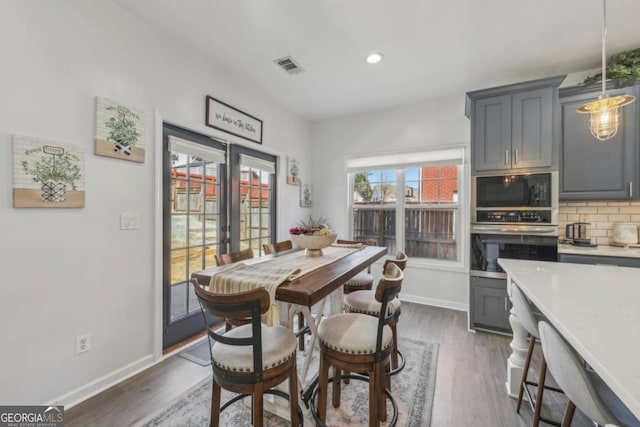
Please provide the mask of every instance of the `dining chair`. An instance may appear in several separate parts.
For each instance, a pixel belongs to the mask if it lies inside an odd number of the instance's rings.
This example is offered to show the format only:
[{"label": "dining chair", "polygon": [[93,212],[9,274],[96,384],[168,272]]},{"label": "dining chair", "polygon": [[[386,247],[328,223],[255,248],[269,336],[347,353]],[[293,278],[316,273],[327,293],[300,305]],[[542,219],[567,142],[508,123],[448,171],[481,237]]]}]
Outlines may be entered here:
[{"label": "dining chair", "polygon": [[[540,337],[540,333],[538,329],[538,323],[533,312],[532,306],[517,285],[512,284],[511,291],[511,300],[513,305],[513,309],[519,322],[528,333],[530,335],[528,348],[520,384],[516,412],[519,413],[523,399],[523,395],[526,393],[533,414],[533,426],[537,427],[540,421],[560,427],[560,422],[548,419],[541,415],[541,411],[543,402],[544,389],[562,393],[563,389],[545,385],[547,367],[547,363],[544,355],[542,355],[538,382],[532,382],[527,379],[536,341]],[[537,387],[536,399],[534,401],[529,390],[530,386]]]},{"label": "dining chair", "polygon": [[[287,327],[279,325],[268,327],[261,323],[261,314],[265,313],[270,306],[270,297],[265,289],[259,288],[232,294],[218,294],[205,291],[194,278],[192,281],[201,309],[208,335],[213,376],[210,416],[210,424],[215,427],[219,425],[220,413],[233,403],[250,395],[252,399],[252,426],[263,427],[263,394],[274,394],[290,401],[290,419],[293,426],[302,425],[302,413],[298,403],[298,385],[296,365],[296,337]],[[219,334],[214,325],[208,325],[206,313],[215,316],[238,318],[251,318],[250,323]],[[228,400],[221,406],[221,393],[222,389],[238,394]],[[288,379],[289,393],[272,388]]]},{"label": "dining chair", "polygon": [[327,412],[329,368],[333,366],[332,391],[332,407],[339,407],[340,401],[342,371],[357,372],[367,372],[366,376],[358,374],[349,374],[349,378],[369,381],[369,426],[379,426],[379,421],[386,421],[386,397],[391,400],[394,411],[393,419],[397,418],[397,406],[388,388],[385,373],[390,363],[390,358],[393,348],[393,334],[389,325],[394,319],[394,315],[390,308],[390,301],[394,299],[400,291],[404,275],[403,271],[395,264],[387,263],[383,278],[376,287],[376,298],[381,304],[381,310],[378,318],[360,313],[344,313],[328,317],[319,324],[318,333],[321,351],[318,392],[318,405],[317,414],[313,407],[311,412],[316,420],[324,424]]},{"label": "dining chair", "polygon": [[[344,296],[345,312],[368,314],[368,315],[378,317],[381,309],[381,304],[376,298],[376,291],[372,290],[359,290],[350,293]],[[389,302],[389,308],[394,314],[394,320],[389,324],[393,333],[393,341],[394,345],[391,357],[391,364],[392,370],[389,375],[394,375],[401,371],[404,366],[404,358],[398,348],[397,331],[397,325],[401,312],[401,304],[400,299],[396,297]],[[389,258],[385,260],[383,271],[384,272],[388,263],[396,264],[403,272],[405,268],[409,257],[402,251],[398,251],[395,258]],[[399,358],[402,359],[402,364],[399,364]]]},{"label": "dining chair", "polygon": [[265,254],[270,254],[292,249],[293,248],[293,244],[291,240],[285,240],[283,241],[263,244],[263,249]]},{"label": "dining chair", "polygon": [[[348,294],[355,291],[362,290],[372,290],[374,279],[371,273],[371,265],[367,269],[358,273],[346,282],[343,287],[343,293]],[[372,246],[376,246],[378,242],[374,239],[367,239],[361,242],[341,239],[337,239],[336,244],[350,245],[353,244],[360,244]]]},{"label": "dining chair", "polygon": [[[298,346],[301,351],[305,351],[305,334],[310,333],[310,329],[305,325],[303,312],[299,311],[297,316],[298,328],[296,335],[298,339]],[[263,244],[263,249],[266,254],[270,254],[277,253],[282,251],[289,250],[293,248],[293,242],[290,240],[286,240],[284,241],[266,244]]]},{"label": "dining chair", "polygon": [[562,422],[562,427],[570,427],[576,407],[594,422],[601,426],[609,424],[619,426],[631,427],[640,426],[640,422],[595,372],[586,368],[583,360],[563,337],[547,321],[541,321],[538,325],[543,354],[548,364],[548,368],[569,399],[569,403]]},{"label": "dining chair", "polygon": [[[226,265],[245,260],[253,258],[254,256],[253,250],[250,247],[241,251],[221,254],[216,254],[215,258],[217,266]],[[250,318],[235,318],[225,317],[225,327],[226,331],[231,330],[235,326],[240,326],[245,324],[250,323]]]}]

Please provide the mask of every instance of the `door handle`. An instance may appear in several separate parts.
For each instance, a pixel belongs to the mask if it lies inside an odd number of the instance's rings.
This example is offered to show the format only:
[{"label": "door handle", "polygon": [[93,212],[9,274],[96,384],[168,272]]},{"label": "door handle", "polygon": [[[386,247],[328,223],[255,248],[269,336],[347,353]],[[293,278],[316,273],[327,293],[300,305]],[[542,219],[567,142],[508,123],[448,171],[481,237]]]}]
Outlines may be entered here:
[{"label": "door handle", "polygon": [[633,183],[631,180],[629,183],[629,197],[632,198],[633,196]]},{"label": "door handle", "polygon": [[508,311],[508,298],[506,297],[504,297],[504,311]]},{"label": "door handle", "polygon": [[508,165],[509,163],[509,150],[505,150],[505,165]]},{"label": "door handle", "polygon": [[519,151],[516,149],[514,153],[514,157],[515,163],[516,165],[518,162],[518,157]]}]

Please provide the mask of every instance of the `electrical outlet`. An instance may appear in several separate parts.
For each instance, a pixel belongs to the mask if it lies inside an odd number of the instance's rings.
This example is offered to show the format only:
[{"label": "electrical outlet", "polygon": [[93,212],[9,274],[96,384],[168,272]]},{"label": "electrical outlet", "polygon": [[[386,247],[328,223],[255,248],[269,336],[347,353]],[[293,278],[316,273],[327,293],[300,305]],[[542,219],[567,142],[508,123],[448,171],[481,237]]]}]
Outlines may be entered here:
[{"label": "electrical outlet", "polygon": [[122,213],[120,216],[120,230],[133,230],[139,228],[139,215],[136,213]]},{"label": "electrical outlet", "polygon": [[90,341],[90,334],[84,334],[76,337],[76,355],[84,353],[89,351],[91,342]]}]

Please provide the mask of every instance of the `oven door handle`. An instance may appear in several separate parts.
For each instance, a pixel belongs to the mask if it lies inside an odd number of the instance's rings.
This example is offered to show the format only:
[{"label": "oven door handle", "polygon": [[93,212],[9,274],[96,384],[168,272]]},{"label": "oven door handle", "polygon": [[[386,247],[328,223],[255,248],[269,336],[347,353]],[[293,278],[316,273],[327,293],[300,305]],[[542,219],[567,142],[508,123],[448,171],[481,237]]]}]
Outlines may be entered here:
[{"label": "oven door handle", "polygon": [[526,234],[530,234],[535,233],[544,234],[553,233],[557,230],[553,227],[531,227],[533,228],[525,227],[519,228],[513,227],[478,226],[472,226],[472,233],[476,232],[481,233],[503,233]]}]

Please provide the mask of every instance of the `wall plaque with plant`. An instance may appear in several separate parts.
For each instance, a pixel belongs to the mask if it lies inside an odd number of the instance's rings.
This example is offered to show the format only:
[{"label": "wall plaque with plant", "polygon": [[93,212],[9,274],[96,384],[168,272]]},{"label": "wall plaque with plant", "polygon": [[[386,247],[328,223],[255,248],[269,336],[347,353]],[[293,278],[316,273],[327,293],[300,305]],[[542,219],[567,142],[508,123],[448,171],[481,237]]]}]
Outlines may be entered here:
[{"label": "wall plaque with plant", "polygon": [[78,147],[61,143],[14,135],[14,207],[84,207],[85,202],[84,181],[84,154],[82,149]]},{"label": "wall plaque with plant", "polygon": [[96,97],[96,129],[95,152],[99,155],[140,162],[144,162],[145,151],[144,146],[145,141],[144,134],[145,123],[143,113],[132,108],[105,98]]}]

